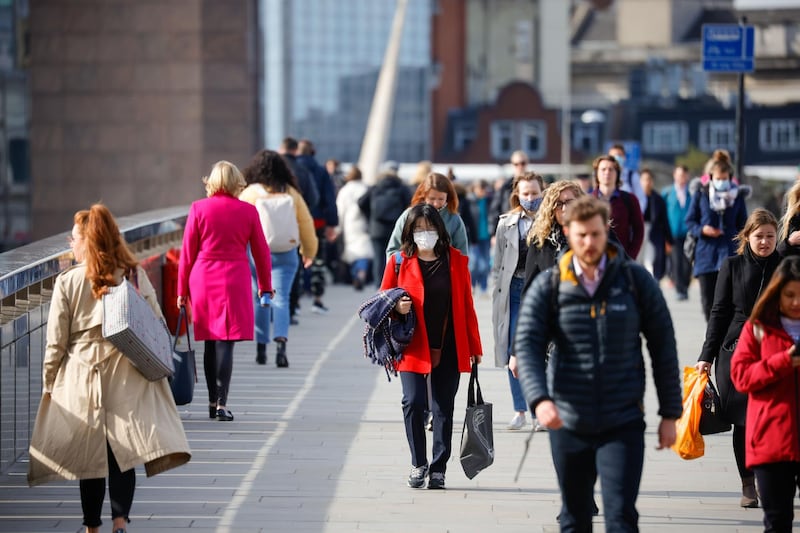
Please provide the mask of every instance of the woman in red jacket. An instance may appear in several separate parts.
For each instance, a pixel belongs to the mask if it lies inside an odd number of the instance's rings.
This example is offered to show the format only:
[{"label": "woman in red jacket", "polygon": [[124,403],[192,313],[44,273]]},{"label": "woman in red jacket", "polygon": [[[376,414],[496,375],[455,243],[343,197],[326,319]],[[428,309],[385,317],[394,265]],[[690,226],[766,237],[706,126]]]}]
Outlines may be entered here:
[{"label": "woman in red jacket", "polygon": [[790,532],[792,528],[794,495],[800,480],[800,438],[798,424],[800,409],[798,405],[800,354],[795,345],[800,339],[800,257],[788,257],[779,264],[769,284],[757,302],[741,334],[731,362],[731,378],[738,391],[748,394],[746,421],[746,465],[754,471],[764,513],[765,532]]},{"label": "woman in red jacket", "polygon": [[[401,263],[396,270],[397,255],[387,262],[380,290],[398,287],[405,289],[409,295],[397,303],[396,312],[402,315],[407,314],[413,305],[417,319],[417,329],[398,366],[403,390],[403,408],[406,433],[411,452],[412,468],[408,480],[408,487],[421,488],[429,474],[428,489],[444,489],[446,464],[451,454],[454,404],[461,372],[470,372],[471,365],[480,363],[482,350],[472,298],[468,258],[450,245],[450,239],[442,219],[435,208],[425,203],[410,208],[401,236]],[[433,461],[428,466],[425,425],[428,396],[426,378],[429,373],[431,377],[433,424]]]}]

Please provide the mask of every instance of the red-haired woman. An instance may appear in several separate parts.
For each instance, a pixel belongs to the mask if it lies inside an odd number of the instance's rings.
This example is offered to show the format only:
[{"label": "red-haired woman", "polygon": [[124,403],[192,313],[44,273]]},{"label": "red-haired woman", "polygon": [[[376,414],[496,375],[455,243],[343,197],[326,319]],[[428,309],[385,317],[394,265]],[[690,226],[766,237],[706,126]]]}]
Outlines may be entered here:
[{"label": "red-haired woman", "polygon": [[[469,256],[469,247],[465,225],[459,214],[458,207],[459,203],[456,191],[451,181],[442,174],[432,172],[420,183],[411,201],[411,206],[425,204],[433,206],[438,212],[450,237],[450,244],[465,256]],[[387,257],[401,248],[401,237],[410,208],[400,215],[396,222],[386,250]]]},{"label": "red-haired woman", "polygon": [[102,336],[103,307],[102,296],[134,271],[140,292],[156,314],[162,316],[155,292],[145,273],[123,240],[113,216],[105,206],[98,204],[76,213],[69,241],[77,264],[61,273],[55,281],[47,325],[47,343],[43,365],[43,394],[30,443],[28,481],[30,485],[65,479],[78,479],[86,533],[99,533],[107,476],[114,533],[125,532],[135,488],[135,466],[144,464],[147,475],[151,476],[186,463],[190,458],[189,447],[167,380],[148,381],[123,354]]}]

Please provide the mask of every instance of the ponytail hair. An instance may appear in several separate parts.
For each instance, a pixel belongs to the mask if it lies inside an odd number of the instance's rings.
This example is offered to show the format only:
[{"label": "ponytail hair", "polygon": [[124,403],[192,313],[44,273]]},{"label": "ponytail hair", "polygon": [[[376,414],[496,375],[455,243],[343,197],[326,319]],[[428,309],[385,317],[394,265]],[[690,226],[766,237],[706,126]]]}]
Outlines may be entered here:
[{"label": "ponytail hair", "polygon": [[721,149],[716,149],[713,153],[711,158],[707,164],[706,169],[707,174],[712,175],[715,169],[723,173],[728,173],[730,177],[733,177],[734,171],[730,154],[727,150]]},{"label": "ponytail hair", "polygon": [[119,228],[113,216],[106,206],[98,203],[93,205],[87,210],[78,211],[74,216],[74,223],[78,228],[83,241],[84,247],[85,262],[87,269],[86,275],[92,285],[92,293],[96,299],[100,299],[102,295],[108,292],[108,287],[117,285],[116,272],[120,268],[126,271],[136,268],[138,262],[128,247],[120,233]]}]

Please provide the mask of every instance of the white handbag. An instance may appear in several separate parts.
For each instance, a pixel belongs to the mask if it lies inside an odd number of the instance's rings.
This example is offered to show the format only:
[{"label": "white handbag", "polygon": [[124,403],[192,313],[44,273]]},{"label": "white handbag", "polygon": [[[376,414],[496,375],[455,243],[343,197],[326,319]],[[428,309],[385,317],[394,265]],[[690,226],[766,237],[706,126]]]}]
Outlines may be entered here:
[{"label": "white handbag", "polygon": [[172,375],[174,371],[171,344],[171,337],[167,327],[163,320],[155,314],[150,306],[131,282],[126,279],[119,285],[111,288],[102,298],[103,312],[102,335],[126,356],[131,362],[148,380],[155,381]]}]

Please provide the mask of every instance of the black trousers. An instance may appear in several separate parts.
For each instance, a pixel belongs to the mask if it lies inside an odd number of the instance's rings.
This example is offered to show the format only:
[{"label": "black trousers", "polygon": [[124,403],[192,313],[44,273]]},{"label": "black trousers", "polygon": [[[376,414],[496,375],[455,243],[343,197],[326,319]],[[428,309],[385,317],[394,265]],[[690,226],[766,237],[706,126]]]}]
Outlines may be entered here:
[{"label": "black trousers", "polygon": [[676,292],[686,296],[691,279],[691,265],[683,253],[683,249],[685,238],[674,238],[670,258],[671,278],[675,286]]},{"label": "black trousers", "polygon": [[214,341],[206,340],[204,343],[204,368],[209,400],[209,404],[214,404],[227,406],[227,400],[232,372],[233,360],[233,353],[234,341]]},{"label": "black trousers", "polygon": [[313,260],[310,269],[310,292],[315,298],[319,298],[324,295],[325,289],[325,277],[327,250],[327,246],[328,242],[325,237],[325,227],[316,230],[319,245],[317,255]]},{"label": "black trousers", "polygon": [[[444,473],[452,451],[453,416],[455,399],[460,381],[457,358],[453,349],[449,350],[445,349],[439,366],[430,373],[431,393],[431,405],[430,409],[433,414],[433,455],[429,471]],[[427,464],[427,447],[425,427],[428,407],[428,389],[426,375],[412,372],[400,372],[403,394],[402,404],[406,433],[411,453],[412,465],[418,467]]]},{"label": "black trousers", "polygon": [[376,285],[380,287],[387,260],[386,257],[386,248],[389,238],[381,239],[371,238],[373,249],[373,262],[372,266],[373,270],[373,277]]},{"label": "black trousers", "polygon": [[700,285],[701,299],[701,303],[706,322],[708,322],[710,318],[711,309],[713,305],[716,281],[719,273],[715,271],[697,276]]},{"label": "black trousers", "polygon": [[756,478],[761,504],[764,514],[763,520],[765,533],[788,533],[792,531],[794,499],[797,490],[800,485],[800,462],[779,462],[760,465],[753,468]]},{"label": "black trousers", "polygon": [[[129,522],[128,518],[133,499],[135,487],[135,470],[131,469],[122,473],[111,449],[107,443],[108,463],[109,473],[108,480],[112,519],[123,517]],[[88,527],[98,527],[102,525],[101,514],[106,488],[106,478],[80,479],[79,484],[82,510],[84,519],[83,524]]]}]

